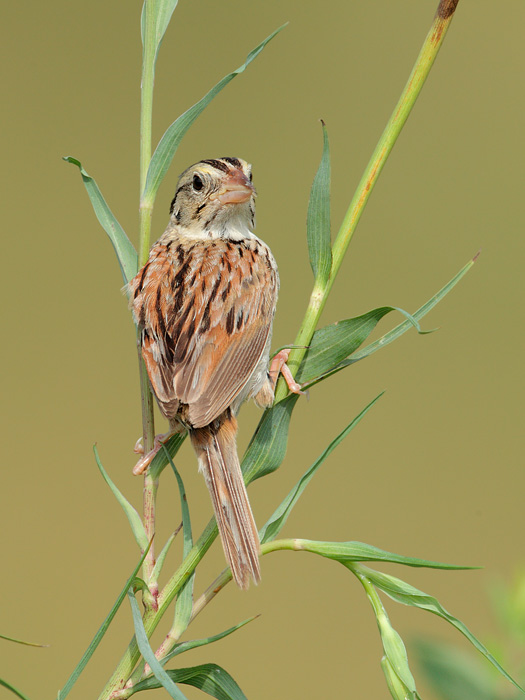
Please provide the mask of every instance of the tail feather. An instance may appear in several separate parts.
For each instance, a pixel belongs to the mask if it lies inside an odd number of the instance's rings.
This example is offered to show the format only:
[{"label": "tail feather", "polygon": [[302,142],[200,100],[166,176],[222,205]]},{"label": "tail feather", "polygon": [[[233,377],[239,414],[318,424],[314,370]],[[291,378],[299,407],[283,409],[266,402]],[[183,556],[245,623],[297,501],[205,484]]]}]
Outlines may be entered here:
[{"label": "tail feather", "polygon": [[257,584],[260,580],[259,552],[260,546],[258,533],[247,494],[238,458],[236,444],[236,420],[228,412],[208,426],[190,431],[192,443],[199,459],[199,469],[203,474],[210,493],[217,522],[226,558],[231,568],[234,579],[241,589],[248,589],[251,576]]}]

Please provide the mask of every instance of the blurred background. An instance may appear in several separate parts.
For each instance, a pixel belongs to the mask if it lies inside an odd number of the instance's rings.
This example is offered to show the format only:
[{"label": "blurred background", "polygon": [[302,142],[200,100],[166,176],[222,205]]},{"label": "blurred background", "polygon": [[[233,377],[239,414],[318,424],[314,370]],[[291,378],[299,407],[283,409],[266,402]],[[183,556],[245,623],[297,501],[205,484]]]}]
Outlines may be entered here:
[{"label": "blurred background", "polygon": [[[430,77],[370,200],[325,311],[322,325],[388,304],[415,311],[481,249],[479,261],[454,291],[422,322],[439,331],[424,337],[410,331],[394,344],[313,389],[295,410],[286,460],[278,472],[252,485],[250,495],[260,525],[336,434],[381,390],[387,391],[376,407],[328,460],[293,511],[282,536],[332,540],[358,540],[405,555],[484,567],[482,571],[445,572],[383,567],[433,595],[485,642],[496,630],[486,590],[494,580],[505,585],[522,565],[524,471],[522,453],[523,256],[523,33],[525,6],[521,1],[462,0]],[[134,442],[142,432],[134,333],[114,252],[93,213],[77,169],[60,159],[69,154],[82,160],[132,241],[137,242],[141,2],[96,0],[7,3],[1,28],[4,106],[1,139],[4,211],[2,384],[3,482],[0,496],[2,552],[0,633],[50,644],[46,649],[25,648],[0,640],[0,674],[33,698],[50,698],[64,684],[140,556],[124,516],[96,468],[91,447],[96,442],[105,468],[135,507],[141,508],[142,482],[131,475]],[[312,284],[305,239],[307,200],[323,144],[319,118],[327,122],[332,150],[332,221],[335,234],[369,157],[405,83],[433,17],[438,0],[357,2],[180,0],[158,60],[154,112],[154,138],[228,72],[241,65],[249,51],[282,22],[291,22],[250,67],[221,93],[188,132],[159,193],[154,220],[154,239],[164,231],[178,173],[201,157],[241,156],[254,164],[259,235],[270,245],[280,266],[282,284],[273,347],[293,342]],[[262,584],[243,595],[230,585],[193,624],[189,637],[208,636],[259,612],[262,617],[223,642],[188,654],[182,665],[212,661],[226,667],[250,699],[315,697],[389,697],[380,668],[381,645],[373,614],[357,581],[338,563],[287,552],[264,558]],[[70,697],[96,698],[133,633],[127,602]],[[428,635],[467,648],[467,643],[438,618],[385,601],[392,621],[405,640]],[[212,509],[192,451],[186,444],[177,459],[185,480],[195,533],[208,521]],[[158,549],[180,520],[174,477],[165,471],[159,497]],[[202,566],[195,592],[199,593],[224,565],[218,541]],[[240,450],[247,444],[260,414],[253,405],[241,412]],[[181,551],[177,543],[165,568],[172,572]],[[379,325],[379,335],[400,321],[391,315]],[[414,665],[421,694],[429,689]],[[183,687],[189,698],[201,697],[200,692]]]}]

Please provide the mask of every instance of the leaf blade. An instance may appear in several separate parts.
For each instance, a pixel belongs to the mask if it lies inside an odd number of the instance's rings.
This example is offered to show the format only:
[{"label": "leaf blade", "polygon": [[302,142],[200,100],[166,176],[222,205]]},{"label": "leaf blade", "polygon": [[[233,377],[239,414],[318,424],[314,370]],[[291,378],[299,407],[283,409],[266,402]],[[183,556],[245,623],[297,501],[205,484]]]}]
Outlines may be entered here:
[{"label": "leaf blade", "polygon": [[328,446],[296,484],[263,526],[259,532],[260,542],[262,543],[273,540],[280,532],[293,508],[299,499],[302,493],[317,471],[331,453],[344,439],[361,420],[379,399],[382,395],[382,392],[362,410],[351,422]]},{"label": "leaf blade", "polygon": [[148,538],[142,521],[137,511],[129,502],[111,479],[105,470],[98,455],[97,445],[93,445],[93,449],[97,465],[101,474],[115,497],[122,508],[127,518],[139,548],[143,551],[148,547]]},{"label": "leaf blade", "polygon": [[[178,594],[175,606],[175,613],[174,620],[171,632],[174,638],[180,637],[189,625],[193,609],[193,592],[195,577],[195,570],[194,570]],[[193,546],[193,541],[190,514],[184,484],[182,479],[167,449],[163,446],[164,451],[176,478],[178,486],[180,499],[183,528],[183,560],[188,555]]]},{"label": "leaf blade", "polygon": [[220,633],[204,638],[194,640],[190,640],[177,644],[173,651],[164,657],[161,661],[163,665],[172,658],[192,649],[207,645],[223,639],[254,620],[259,617],[259,615],[255,615],[235,625]]},{"label": "leaf blade", "polygon": [[131,607],[133,622],[135,630],[135,637],[140,651],[143,657],[150,667],[152,672],[159,683],[169,694],[173,700],[187,700],[185,695],[179,689],[157,659],[153,650],[150,645],[144,626],[136,598],[129,589],[127,594]]},{"label": "leaf blade", "polygon": [[286,452],[289,427],[292,413],[299,395],[293,394],[266,410],[244,454],[241,465],[246,483],[249,483],[278,469],[284,459]]},{"label": "leaf blade", "polygon": [[136,250],[107,204],[95,181],[84,169],[80,161],[73,157],[67,156],[62,159],[78,167],[97,219],[107,234],[115,250],[123,278],[125,283],[129,282],[137,272],[138,266],[138,258]]},{"label": "leaf blade", "polygon": [[249,53],[244,63],[217,83],[207,94],[180,116],[170,125],[162,137],[154,153],[149,166],[141,202],[152,204],[155,198],[159,187],[172,161],[176,151],[185,133],[209,103],[231,80],[244,71],[247,67],[265,47],[286,25],[282,25]]},{"label": "leaf blade", "polygon": [[98,646],[126,596],[130,587],[145,559],[152,543],[149,543],[139,562],[132,573],[116,600],[107,617],[99,628],[92,641],[86,650],[64,686],[59,692],[60,700],[65,700],[71,689],[74,685]]},{"label": "leaf blade", "polygon": [[310,263],[313,271],[316,285],[323,287],[329,279],[332,263],[330,208],[330,151],[327,130],[325,124],[321,119],[323,134],[323,148],[321,160],[311,188],[307,216],[307,239]]},{"label": "leaf blade", "polygon": [[523,688],[510,676],[489,651],[470,631],[461,621],[446,610],[436,598],[393,576],[367,568],[366,575],[374,585],[382,590],[390,597],[397,602],[428,611],[442,618],[462,633],[475,648],[509,681],[517,688],[523,692]]},{"label": "leaf blade", "polygon": [[[215,664],[208,663],[197,666],[172,670],[166,672],[169,677],[178,683],[184,683],[190,685],[199,689],[218,700],[247,700],[245,695],[229,673],[219,666]],[[159,688],[160,684],[151,678],[149,678],[132,687],[132,694],[139,691]]]}]

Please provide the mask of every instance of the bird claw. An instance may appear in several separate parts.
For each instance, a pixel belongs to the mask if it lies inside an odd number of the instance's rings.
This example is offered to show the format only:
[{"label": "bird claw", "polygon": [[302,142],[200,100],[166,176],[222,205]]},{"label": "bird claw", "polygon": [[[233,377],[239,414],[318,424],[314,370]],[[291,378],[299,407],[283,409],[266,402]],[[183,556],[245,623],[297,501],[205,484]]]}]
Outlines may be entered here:
[{"label": "bird claw", "polygon": [[283,349],[273,357],[269,371],[270,376],[275,387],[279,373],[282,375],[287,385],[290,392],[297,394],[308,396],[307,392],[303,391],[300,384],[296,382],[286,362],[287,363],[291,349]]}]

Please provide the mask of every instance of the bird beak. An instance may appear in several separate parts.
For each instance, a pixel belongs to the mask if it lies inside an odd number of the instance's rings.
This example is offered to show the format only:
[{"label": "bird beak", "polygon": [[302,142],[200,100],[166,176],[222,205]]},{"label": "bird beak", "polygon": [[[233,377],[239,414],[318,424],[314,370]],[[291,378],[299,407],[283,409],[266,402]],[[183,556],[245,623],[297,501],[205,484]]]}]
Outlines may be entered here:
[{"label": "bird beak", "polygon": [[256,192],[254,186],[242,171],[241,169],[237,168],[231,172],[217,196],[221,204],[238,203],[242,203],[248,201]]}]

